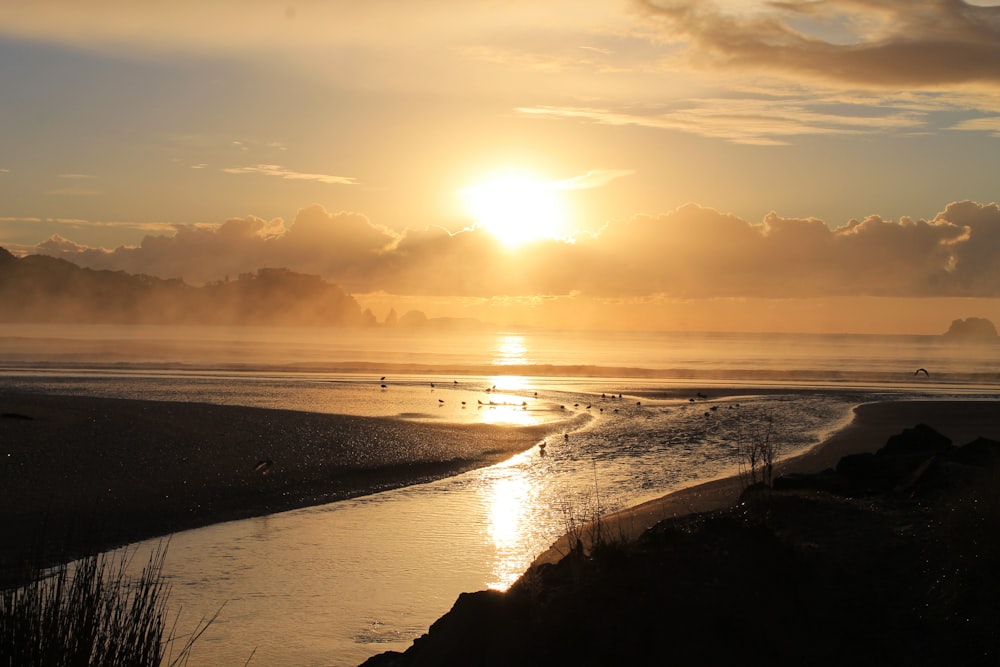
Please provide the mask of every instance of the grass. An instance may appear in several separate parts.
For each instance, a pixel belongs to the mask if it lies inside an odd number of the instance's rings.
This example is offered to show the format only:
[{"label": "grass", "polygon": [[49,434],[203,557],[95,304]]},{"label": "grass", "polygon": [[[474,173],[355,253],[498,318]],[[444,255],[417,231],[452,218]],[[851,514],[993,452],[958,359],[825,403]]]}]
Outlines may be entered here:
[{"label": "grass", "polygon": [[127,571],[133,552],[90,555],[72,564],[61,564],[49,569],[32,573],[28,584],[0,591],[0,667],[99,667],[181,666],[187,663],[192,647],[219,614],[201,621],[192,633],[182,636],[176,635],[176,618],[168,632],[166,604],[170,588],[162,573],[167,548],[161,544],[152,553],[138,576],[130,576]]}]

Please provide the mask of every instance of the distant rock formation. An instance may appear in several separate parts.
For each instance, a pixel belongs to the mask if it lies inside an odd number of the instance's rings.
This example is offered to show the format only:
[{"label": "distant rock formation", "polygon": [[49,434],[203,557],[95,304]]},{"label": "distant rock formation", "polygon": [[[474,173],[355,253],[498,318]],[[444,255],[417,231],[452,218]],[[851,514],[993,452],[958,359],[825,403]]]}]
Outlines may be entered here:
[{"label": "distant rock formation", "polygon": [[165,279],[122,272],[82,268],[65,260],[39,255],[18,258],[0,247],[0,322],[57,323],[284,325],[363,326],[370,323],[353,297],[317,276],[296,273],[282,268],[263,268],[254,273],[241,274],[238,279],[215,282],[195,288],[178,279]]},{"label": "distant rock formation", "polygon": [[966,319],[958,319],[953,321],[948,331],[943,334],[944,336],[965,339],[995,339],[999,336],[997,329],[993,322],[984,318],[971,317]]}]

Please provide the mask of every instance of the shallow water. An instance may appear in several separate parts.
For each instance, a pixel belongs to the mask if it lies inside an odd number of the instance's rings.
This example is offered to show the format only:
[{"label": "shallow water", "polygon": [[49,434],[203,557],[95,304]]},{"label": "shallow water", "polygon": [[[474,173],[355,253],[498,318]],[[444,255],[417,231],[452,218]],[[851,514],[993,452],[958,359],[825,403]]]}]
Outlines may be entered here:
[{"label": "shallow water", "polygon": [[[384,330],[358,332],[218,327],[46,327],[0,325],[0,387],[73,394],[193,401],[464,423],[564,423],[566,432],[502,464],[431,483],[362,498],[181,533],[171,537],[166,567],[182,632],[224,605],[218,618],[197,644],[189,665],[243,665],[253,651],[252,665],[352,665],[382,650],[403,650],[466,591],[508,587],[534,558],[575,522],[734,471],[736,428],[757,428],[771,419],[785,456],[810,446],[846,420],[857,402],[922,395],[980,395],[1000,385],[1000,346],[962,346],[935,337],[702,335],[546,332],[448,333],[420,336]],[[913,375],[916,367],[930,368],[931,378]]]},{"label": "shallow water", "polygon": [[536,556],[574,524],[692,483],[732,472],[736,465],[734,430],[739,424],[758,425],[771,415],[788,453],[810,446],[847,418],[853,405],[873,394],[795,392],[707,399],[692,405],[686,397],[657,400],[627,394],[615,399],[573,392],[563,394],[571,409],[583,411],[589,400],[593,417],[579,428],[502,463],[436,482],[357,499],[181,533],[171,539],[167,564],[174,604],[184,609],[189,624],[226,602],[220,618],[198,644],[191,665],[241,664],[254,649],[254,665],[356,664],[385,649],[403,650],[450,607],[459,593],[487,588],[507,589]]}]

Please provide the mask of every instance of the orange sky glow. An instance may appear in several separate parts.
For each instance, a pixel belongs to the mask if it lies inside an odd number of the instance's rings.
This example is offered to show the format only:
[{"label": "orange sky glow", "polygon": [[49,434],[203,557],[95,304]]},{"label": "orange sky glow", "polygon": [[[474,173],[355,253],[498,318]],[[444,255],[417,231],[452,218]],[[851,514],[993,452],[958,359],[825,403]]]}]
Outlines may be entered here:
[{"label": "orange sky glow", "polygon": [[984,316],[1000,324],[1000,114],[1000,1],[911,3],[907,0],[731,1],[670,0],[349,2],[345,0],[149,2],[37,0],[0,15],[0,248],[22,255],[42,252],[88,267],[175,278],[197,285],[271,266],[320,275],[345,289],[379,318],[416,309],[432,317],[468,317],[510,326],[675,330],[885,333],[942,333],[953,319]]}]

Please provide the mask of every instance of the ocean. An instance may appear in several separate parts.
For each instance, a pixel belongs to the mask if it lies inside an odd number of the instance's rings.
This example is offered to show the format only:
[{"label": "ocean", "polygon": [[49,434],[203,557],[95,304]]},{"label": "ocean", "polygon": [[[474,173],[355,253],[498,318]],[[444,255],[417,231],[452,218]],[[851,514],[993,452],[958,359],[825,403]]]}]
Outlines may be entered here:
[{"label": "ocean", "polygon": [[[561,434],[500,464],[433,482],[341,502],[178,533],[170,538],[166,569],[181,630],[222,608],[218,618],[197,644],[189,665],[245,664],[280,665],[352,665],[386,649],[403,650],[449,608],[461,591],[506,588],[567,529],[598,514],[622,509],[686,486],[733,473],[738,463],[734,443],[737,429],[770,424],[783,457],[807,449],[848,422],[855,404],[920,397],[994,398],[1000,383],[1000,345],[962,343],[935,336],[804,335],[378,329],[358,330],[272,328],[0,325],[0,387],[43,392],[216,403],[462,423],[555,424]],[[158,541],[133,546],[141,553]]]}]

